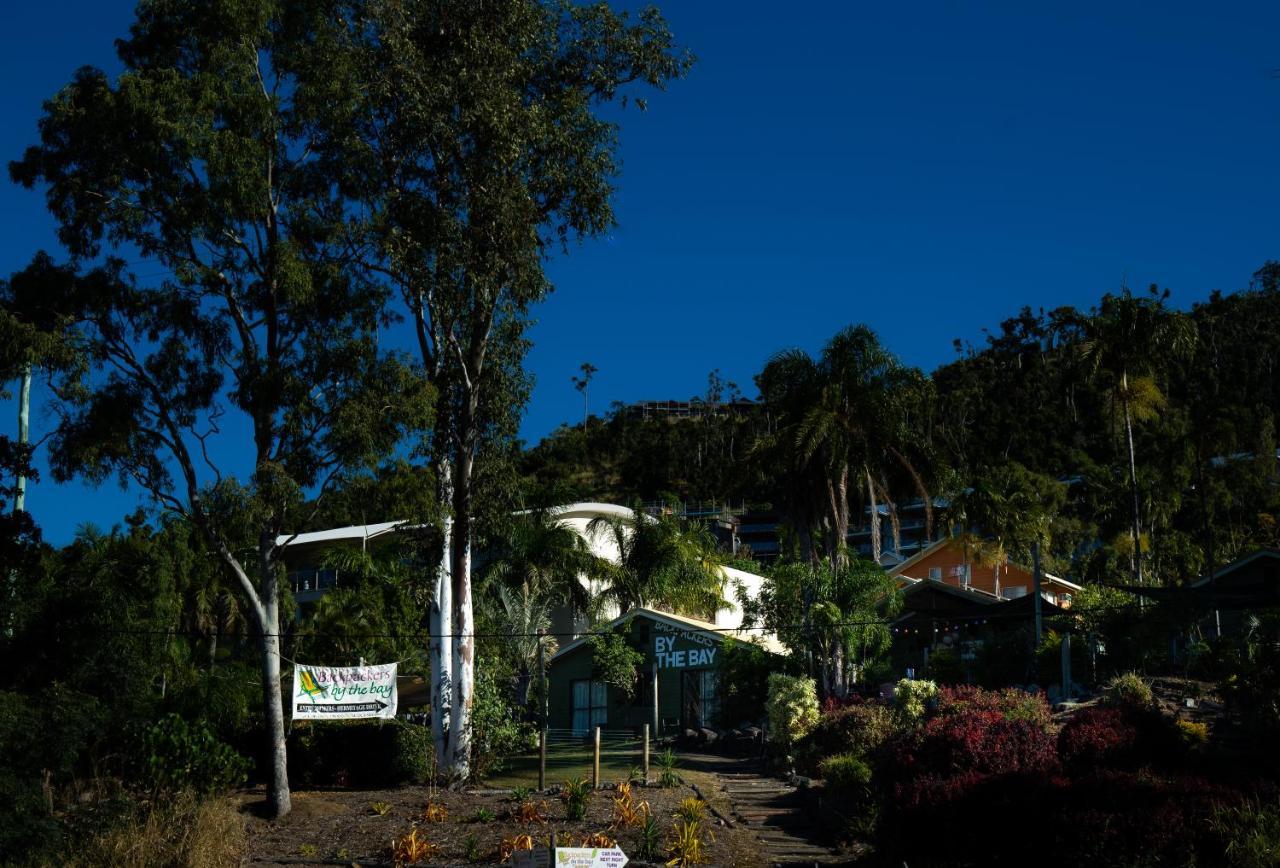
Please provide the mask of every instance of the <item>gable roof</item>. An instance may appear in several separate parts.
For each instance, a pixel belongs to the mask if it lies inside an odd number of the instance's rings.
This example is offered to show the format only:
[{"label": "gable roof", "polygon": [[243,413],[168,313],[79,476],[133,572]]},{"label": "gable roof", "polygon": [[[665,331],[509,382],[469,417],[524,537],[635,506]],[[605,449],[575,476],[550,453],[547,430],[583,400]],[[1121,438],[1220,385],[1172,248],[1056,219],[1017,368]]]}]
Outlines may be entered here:
[{"label": "gable roof", "polygon": [[[721,639],[728,637],[735,638],[745,641],[760,640],[759,644],[772,653],[782,653],[782,646],[771,634],[759,633],[753,636],[746,635],[749,631],[739,628],[724,628],[703,620],[642,607],[633,609],[595,628],[594,632],[598,633],[607,631],[636,617],[645,617],[680,630],[693,630]],[[549,659],[551,663],[582,646],[589,636],[583,635],[563,646]]]},{"label": "gable roof", "polygon": [[[890,576],[901,578],[912,578],[901,574],[933,554],[955,543],[955,537],[945,537],[932,543],[914,555],[898,564],[886,569]],[[1082,589],[1080,585],[1047,572],[1043,572],[1043,580],[1058,584],[1072,591],[1078,591]],[[1030,572],[1025,566],[1012,562],[1021,569]]]},{"label": "gable roof", "polygon": [[1207,575],[1202,577],[1191,583],[1191,587],[1201,587],[1209,584],[1211,580],[1219,580],[1232,573],[1259,560],[1280,560],[1280,549],[1267,547],[1259,549],[1241,557],[1229,564],[1215,570],[1211,576]]},{"label": "gable roof", "polygon": [[967,602],[973,602],[985,605],[995,604],[1000,601],[993,594],[976,588],[961,588],[936,579],[914,579],[911,584],[902,589],[902,594],[904,598],[926,590],[931,590],[950,595]]}]

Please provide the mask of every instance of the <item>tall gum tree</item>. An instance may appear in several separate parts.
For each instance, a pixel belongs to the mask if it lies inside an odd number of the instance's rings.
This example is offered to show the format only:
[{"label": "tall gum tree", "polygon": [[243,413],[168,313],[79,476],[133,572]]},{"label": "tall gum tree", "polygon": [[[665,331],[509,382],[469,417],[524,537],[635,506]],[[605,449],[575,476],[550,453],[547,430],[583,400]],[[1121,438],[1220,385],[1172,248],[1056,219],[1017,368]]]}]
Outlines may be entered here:
[{"label": "tall gum tree", "polygon": [[[83,355],[84,368],[54,379],[60,418],[51,446],[55,477],[85,476],[96,483],[114,476],[148,490],[163,508],[190,519],[238,583],[260,648],[271,813],[280,817],[290,811],[280,674],[281,538],[288,518],[303,500],[319,501],[336,474],[382,460],[430,417],[431,393],[415,365],[379,350],[377,337],[391,290],[358,267],[367,239],[363,215],[313,149],[309,132],[323,120],[306,97],[317,79],[327,81],[333,71],[297,49],[314,24],[312,4],[250,0],[143,0],[128,38],[116,43],[124,70],[115,80],[87,67],[45,105],[38,143],[9,168],[15,181],[41,187],[73,263],[40,300],[57,314],[60,336]],[[143,260],[142,277],[131,275],[121,257]]]},{"label": "tall gum tree", "polygon": [[344,188],[359,192],[378,226],[380,245],[371,266],[393,280],[416,334],[422,362],[438,391],[437,421],[427,449],[450,508],[447,554],[436,599],[442,626],[431,643],[433,694],[448,692],[449,721],[432,717],[441,770],[446,777],[462,781],[470,775],[470,717],[474,680],[474,626],[470,557],[475,531],[475,476],[519,408],[520,365],[527,312],[551,290],[543,269],[546,259],[574,239],[598,235],[613,225],[612,182],[618,170],[618,124],[600,113],[634,83],[660,88],[686,71],[692,58],[676,49],[664,19],[651,7],[634,17],[601,4],[582,6],[558,0],[524,0],[492,4],[462,4],[440,0],[359,0],[332,4],[327,29],[317,32],[311,46],[317,58],[335,69],[332,88],[318,103],[347,110],[345,122],[330,126],[317,154],[348,175]]}]

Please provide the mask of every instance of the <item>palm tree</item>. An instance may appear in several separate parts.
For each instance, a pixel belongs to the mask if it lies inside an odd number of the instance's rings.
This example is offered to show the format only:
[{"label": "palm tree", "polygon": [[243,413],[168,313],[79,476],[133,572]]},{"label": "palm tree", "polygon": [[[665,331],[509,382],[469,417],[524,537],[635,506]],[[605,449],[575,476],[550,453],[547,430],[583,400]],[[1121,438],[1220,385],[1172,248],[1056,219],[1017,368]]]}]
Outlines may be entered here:
[{"label": "palm tree", "polygon": [[496,620],[507,635],[506,644],[515,658],[519,668],[517,684],[517,705],[522,708],[527,704],[530,687],[535,673],[541,676],[540,665],[556,651],[556,639],[545,635],[550,628],[553,602],[549,597],[532,592],[527,586],[516,589],[499,585],[496,590],[497,603]]},{"label": "palm tree", "polygon": [[971,486],[950,500],[949,517],[958,528],[967,551],[973,551],[979,562],[995,568],[995,591],[998,596],[1000,569],[1006,565],[1011,554],[1024,559],[1032,556],[1038,546],[1050,542],[1052,524],[1065,499],[1065,488],[1061,483],[1028,470],[1015,461],[980,472]]},{"label": "palm tree", "polygon": [[635,608],[661,608],[705,618],[727,605],[724,595],[725,577],[714,540],[704,526],[683,522],[669,515],[653,516],[636,511],[629,517],[599,516],[588,523],[588,535],[605,535],[619,551],[618,563],[609,565],[606,586],[595,596],[595,608],[597,615],[612,603],[622,615]]},{"label": "palm tree", "polygon": [[[770,569],[759,595],[744,605],[748,625],[768,628],[790,649],[805,656],[824,696],[844,697],[869,664],[884,656],[892,639],[885,618],[896,613],[902,601],[895,582],[878,564],[856,557],[838,569],[827,561],[817,563],[783,562]],[[803,620],[797,615],[802,609],[809,613]]]},{"label": "palm tree", "polygon": [[1166,308],[1169,291],[1160,292],[1153,286],[1146,297],[1136,297],[1126,288],[1119,295],[1107,294],[1084,323],[1085,338],[1079,345],[1079,354],[1092,375],[1105,374],[1110,378],[1109,392],[1123,425],[1128,461],[1128,477],[1131,499],[1132,566],[1135,583],[1142,584],[1141,525],[1140,498],[1136,473],[1136,452],[1134,440],[1134,422],[1153,419],[1164,406],[1165,398],[1157,383],[1155,375],[1167,361],[1188,354],[1196,343],[1194,323],[1184,314]]},{"label": "palm tree", "polygon": [[498,543],[484,571],[484,581],[487,588],[505,588],[518,591],[530,599],[544,599],[567,606],[574,613],[585,613],[590,609],[591,595],[583,580],[604,578],[610,566],[597,557],[580,534],[546,510],[534,510],[518,515],[511,528]]},{"label": "palm tree", "polygon": [[872,329],[860,324],[840,331],[828,342],[817,361],[801,350],[786,350],[774,356],[757,379],[764,401],[781,414],[780,441],[790,440],[793,468],[819,472],[822,479],[827,555],[836,566],[847,562],[850,485],[864,491],[870,509],[873,558],[878,561],[882,552],[879,502],[889,505],[896,542],[898,525],[887,479],[890,468],[906,471],[924,504],[928,535],[932,532],[932,501],[921,474],[906,455],[908,408],[927,391],[929,381],[917,371],[905,367],[880,342]]},{"label": "palm tree", "polygon": [[412,634],[421,627],[421,607],[412,595],[414,563],[403,549],[385,548],[368,551],[350,548],[335,548],[327,551],[321,559],[322,568],[336,570],[341,586],[326,591],[317,602],[307,625],[312,635],[306,642],[307,652],[327,654],[330,659],[353,663],[362,657],[369,660],[413,660],[417,664],[422,650]]}]

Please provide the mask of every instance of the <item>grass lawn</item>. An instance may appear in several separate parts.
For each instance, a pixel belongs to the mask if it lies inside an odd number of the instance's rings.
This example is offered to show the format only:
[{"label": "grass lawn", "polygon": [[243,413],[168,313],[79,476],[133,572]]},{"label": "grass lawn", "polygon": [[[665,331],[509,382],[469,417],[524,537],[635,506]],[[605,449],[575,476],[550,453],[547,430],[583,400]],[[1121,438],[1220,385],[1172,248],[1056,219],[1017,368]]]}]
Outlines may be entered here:
[{"label": "grass lawn", "polygon": [[[592,773],[593,751],[590,745],[576,746],[556,746],[548,751],[546,777],[547,786],[554,786],[571,779],[590,779]],[[506,758],[500,769],[486,776],[484,786],[507,789],[519,786],[538,786],[539,754],[534,752]],[[627,780],[632,770],[642,766],[642,751],[637,741],[634,750],[624,747],[612,747],[602,750],[600,775],[603,781],[617,782]],[[656,751],[651,757],[651,775],[656,774]]]}]

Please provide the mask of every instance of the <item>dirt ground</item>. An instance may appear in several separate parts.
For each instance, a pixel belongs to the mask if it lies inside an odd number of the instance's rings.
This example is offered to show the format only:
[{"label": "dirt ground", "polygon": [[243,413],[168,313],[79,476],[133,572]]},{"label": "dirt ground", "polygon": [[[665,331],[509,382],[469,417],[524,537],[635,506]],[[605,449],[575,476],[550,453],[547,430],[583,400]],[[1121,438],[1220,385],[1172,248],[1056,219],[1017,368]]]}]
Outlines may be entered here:
[{"label": "dirt ground", "polygon": [[[264,798],[262,792],[245,792],[236,797],[248,820],[248,841],[245,864],[329,865],[390,864],[393,840],[417,826],[419,839],[424,837],[438,848],[428,862],[432,865],[498,864],[502,840],[526,833],[541,843],[554,831],[560,839],[567,832],[579,842],[587,835],[600,832],[614,839],[633,860],[637,837],[636,829],[610,830],[614,792],[603,788],[590,796],[586,820],[568,822],[564,805],[555,794],[536,795],[533,801],[546,804],[547,822],[524,824],[511,815],[516,806],[507,791],[481,790],[431,793],[425,786],[380,790],[294,791],[292,814],[275,823],[256,817],[253,807]],[[768,865],[753,834],[739,827],[728,828],[707,813],[706,861],[711,865],[752,867]],[[674,811],[681,800],[695,795],[687,785],[669,788],[633,787],[635,801],[646,801],[668,840],[674,821]],[[428,823],[423,814],[429,801],[447,809],[447,821]],[[480,809],[487,809],[494,817],[489,821]],[[387,808],[381,816],[374,807]]]}]

